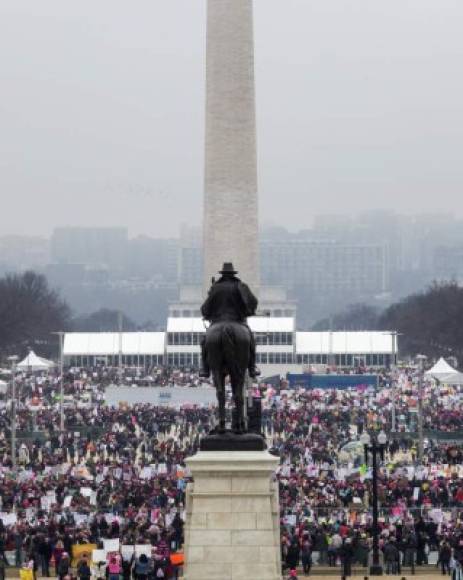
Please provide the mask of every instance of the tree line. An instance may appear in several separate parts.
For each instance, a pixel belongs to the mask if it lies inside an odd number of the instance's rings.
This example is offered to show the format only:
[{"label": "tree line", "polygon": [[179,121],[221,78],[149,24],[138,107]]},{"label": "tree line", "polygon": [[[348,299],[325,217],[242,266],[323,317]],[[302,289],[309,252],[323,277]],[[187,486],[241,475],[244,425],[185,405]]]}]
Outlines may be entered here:
[{"label": "tree line", "polygon": [[44,275],[31,271],[18,274],[8,274],[0,279],[0,356],[4,358],[13,354],[23,356],[31,349],[37,349],[42,356],[57,356],[59,347],[58,338],[54,333],[60,331],[77,331],[81,332],[116,331],[121,327],[125,331],[138,330],[137,325],[124,314],[121,319],[118,311],[103,308],[94,313],[74,317],[70,307],[57,291],[50,287]]},{"label": "tree line", "polygon": [[356,304],[337,314],[330,319],[326,318],[316,323],[313,330],[363,330],[396,331],[400,334],[399,341],[399,354],[413,356],[420,353],[432,358],[443,356],[454,356],[459,360],[463,360],[463,289],[455,281],[435,283],[423,291],[408,296],[382,310],[365,304]]}]

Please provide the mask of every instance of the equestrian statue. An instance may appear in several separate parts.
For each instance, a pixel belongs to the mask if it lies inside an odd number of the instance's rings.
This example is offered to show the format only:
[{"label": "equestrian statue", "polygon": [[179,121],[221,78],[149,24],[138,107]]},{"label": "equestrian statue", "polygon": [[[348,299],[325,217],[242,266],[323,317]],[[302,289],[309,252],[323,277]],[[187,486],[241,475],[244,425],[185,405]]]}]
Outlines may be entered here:
[{"label": "equestrian statue", "polygon": [[238,278],[232,263],[224,263],[220,278],[212,284],[208,296],[201,308],[203,318],[211,323],[201,344],[202,366],[200,376],[208,378],[212,372],[213,381],[217,391],[218,407],[218,424],[217,433],[222,434],[226,432],[225,385],[226,376],[229,376],[232,388],[235,410],[231,428],[236,435],[246,433],[244,384],[246,380],[246,371],[252,379],[260,374],[256,366],[256,347],[253,334],[247,323],[247,317],[255,315],[258,301],[248,286]]}]

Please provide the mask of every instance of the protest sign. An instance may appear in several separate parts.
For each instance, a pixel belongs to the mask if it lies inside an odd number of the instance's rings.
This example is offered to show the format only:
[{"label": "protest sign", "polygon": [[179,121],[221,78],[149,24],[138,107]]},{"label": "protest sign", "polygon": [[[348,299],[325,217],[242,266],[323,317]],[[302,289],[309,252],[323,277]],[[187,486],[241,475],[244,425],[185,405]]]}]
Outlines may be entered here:
[{"label": "protest sign", "polygon": [[121,554],[123,559],[127,561],[131,559],[135,552],[135,549],[133,545],[122,545],[121,548]]},{"label": "protest sign", "polygon": [[76,544],[72,545],[72,566],[76,566],[80,558],[85,555],[89,557],[89,560],[92,556],[92,552],[97,548],[97,544],[92,544]]},{"label": "protest sign", "polygon": [[2,512],[0,514],[0,518],[2,521],[5,527],[11,526],[16,524],[17,522],[17,517],[16,513],[12,513]]},{"label": "protest sign", "polygon": [[105,550],[98,549],[94,549],[92,553],[92,562],[97,563],[95,564],[102,562],[106,562],[106,554]]},{"label": "protest sign", "polygon": [[106,553],[114,552],[118,552],[119,550],[120,545],[120,541],[117,537],[116,539],[103,539],[103,543],[104,549]]},{"label": "protest sign", "polygon": [[148,557],[151,557],[152,547],[151,545],[147,545],[141,544],[135,546],[135,554],[137,558],[144,554]]}]

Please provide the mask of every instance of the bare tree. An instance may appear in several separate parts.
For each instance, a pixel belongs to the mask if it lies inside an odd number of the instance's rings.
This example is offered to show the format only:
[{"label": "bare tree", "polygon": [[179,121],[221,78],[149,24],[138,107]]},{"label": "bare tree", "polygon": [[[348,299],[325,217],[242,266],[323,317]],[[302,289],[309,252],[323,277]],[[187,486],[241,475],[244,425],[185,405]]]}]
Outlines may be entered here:
[{"label": "bare tree", "polygon": [[4,355],[12,353],[22,354],[29,348],[40,346],[40,353],[48,355],[53,351],[56,344],[56,338],[51,335],[53,331],[69,329],[70,309],[66,303],[55,290],[50,288],[45,276],[32,271],[28,271],[22,274],[13,274],[0,278],[0,352]]}]

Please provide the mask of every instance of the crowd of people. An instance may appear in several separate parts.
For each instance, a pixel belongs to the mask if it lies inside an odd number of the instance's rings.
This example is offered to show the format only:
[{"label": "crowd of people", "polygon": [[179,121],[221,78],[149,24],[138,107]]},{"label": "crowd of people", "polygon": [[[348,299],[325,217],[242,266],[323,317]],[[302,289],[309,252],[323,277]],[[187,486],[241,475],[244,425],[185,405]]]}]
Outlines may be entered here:
[{"label": "crowd of people", "polygon": [[[215,422],[214,409],[186,404],[176,407],[121,403],[115,407],[105,406],[104,389],[116,371],[101,369],[67,369],[65,379],[64,432],[60,431],[59,376],[17,375],[17,469],[13,469],[11,450],[11,407],[6,399],[0,408],[0,561],[19,566],[26,564],[48,577],[52,564],[62,579],[68,575],[71,562],[82,578],[102,576],[104,570],[86,557],[90,546],[99,551],[108,541],[117,540],[116,561],[107,560],[103,569],[120,576],[176,578],[180,561],[175,558],[182,548],[185,512],[185,489],[190,476],[184,459],[197,451],[202,436],[209,431]],[[282,457],[277,475],[280,493],[282,562],[289,573],[301,566],[307,574],[313,565],[343,566],[346,576],[354,564],[365,565],[371,560],[372,536],[372,474],[358,437],[365,431],[373,434],[383,430],[389,434],[385,457],[379,469],[380,541],[381,556],[387,571],[396,572],[403,566],[439,565],[445,572],[463,562],[463,472],[459,443],[439,440],[439,432],[456,433],[460,429],[463,407],[460,388],[428,382],[420,391],[410,373],[405,370],[393,378],[384,372],[380,389],[289,391],[284,380],[278,385],[262,385],[262,428],[272,452]],[[157,385],[196,385],[198,378],[195,372],[156,369]],[[425,434],[422,458],[419,445],[411,434],[416,430],[418,397],[422,398]]]}]

